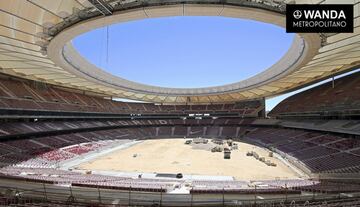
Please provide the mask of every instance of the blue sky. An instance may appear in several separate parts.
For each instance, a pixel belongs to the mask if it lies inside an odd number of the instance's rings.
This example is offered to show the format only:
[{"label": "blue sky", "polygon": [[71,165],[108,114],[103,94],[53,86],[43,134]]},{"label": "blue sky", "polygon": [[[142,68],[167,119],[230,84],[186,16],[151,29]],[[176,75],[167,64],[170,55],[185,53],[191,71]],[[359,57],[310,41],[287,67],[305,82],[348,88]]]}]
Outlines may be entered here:
[{"label": "blue sky", "polygon": [[[115,75],[134,81],[157,86],[189,88],[194,87],[204,87],[222,85],[246,79],[264,70],[272,65],[282,57],[291,45],[294,35],[286,33],[284,29],[273,25],[253,21],[219,17],[171,17],[169,18],[156,18],[111,25],[107,28],[100,28],[77,37],[73,42],[80,53],[92,63]],[[267,100],[268,110],[281,100],[281,97]]]}]

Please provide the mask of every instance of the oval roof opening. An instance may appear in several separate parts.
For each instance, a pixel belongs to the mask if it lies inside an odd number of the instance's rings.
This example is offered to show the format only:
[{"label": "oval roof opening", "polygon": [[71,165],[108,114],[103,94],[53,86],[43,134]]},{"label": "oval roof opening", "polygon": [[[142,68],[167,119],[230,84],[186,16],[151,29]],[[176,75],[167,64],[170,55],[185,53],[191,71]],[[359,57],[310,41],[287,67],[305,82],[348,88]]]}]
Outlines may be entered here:
[{"label": "oval roof opening", "polygon": [[114,75],[131,81],[154,86],[177,88],[199,88],[224,85],[234,83],[251,77],[267,69],[283,57],[290,47],[295,34],[287,34],[283,28],[274,25],[256,21],[222,17],[192,16],[155,18],[116,24],[93,30],[77,37],[73,40],[73,44],[80,54],[93,64]]}]

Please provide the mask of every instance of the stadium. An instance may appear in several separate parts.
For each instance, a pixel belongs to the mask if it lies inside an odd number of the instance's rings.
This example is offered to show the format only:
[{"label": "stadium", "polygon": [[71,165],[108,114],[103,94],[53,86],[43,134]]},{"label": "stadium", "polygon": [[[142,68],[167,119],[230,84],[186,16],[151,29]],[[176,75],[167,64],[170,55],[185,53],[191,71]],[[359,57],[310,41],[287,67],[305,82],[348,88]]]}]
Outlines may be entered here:
[{"label": "stadium", "polygon": [[[360,54],[359,0],[107,0],[2,0],[0,7],[0,206],[91,206],[95,207],[116,206],[294,206],[352,207],[360,206]],[[209,17],[256,22],[278,28],[284,33],[286,25],[286,4],[353,4],[354,31],[350,33],[295,33],[281,56],[269,66],[244,79],[230,74],[238,81],[203,87],[179,87],[173,83],[167,86],[144,83],[116,74],[87,59],[77,46],[77,39],[104,27],[105,40],[94,39],[98,45],[106,47],[106,54],[91,46],[84,49],[109,61],[109,47],[116,41],[109,43],[110,25],[176,17]],[[288,95],[269,111],[267,100]],[[139,54],[130,61],[148,64],[145,56]],[[198,65],[194,64],[193,68],[185,74],[190,80]],[[249,60],[256,65],[266,58],[260,56]],[[159,45],[155,50],[166,50]],[[166,62],[166,58],[154,60]],[[149,75],[148,79],[158,79]],[[187,40],[193,37],[180,37]]]}]

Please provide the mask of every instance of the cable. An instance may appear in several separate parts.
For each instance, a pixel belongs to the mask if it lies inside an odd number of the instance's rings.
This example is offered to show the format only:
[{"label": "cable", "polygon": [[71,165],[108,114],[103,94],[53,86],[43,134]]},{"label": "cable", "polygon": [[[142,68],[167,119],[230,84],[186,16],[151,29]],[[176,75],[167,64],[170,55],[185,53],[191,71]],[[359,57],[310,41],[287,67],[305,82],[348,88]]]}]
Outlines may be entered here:
[{"label": "cable", "polygon": [[109,62],[109,26],[107,26],[106,29],[106,67],[108,70]]}]

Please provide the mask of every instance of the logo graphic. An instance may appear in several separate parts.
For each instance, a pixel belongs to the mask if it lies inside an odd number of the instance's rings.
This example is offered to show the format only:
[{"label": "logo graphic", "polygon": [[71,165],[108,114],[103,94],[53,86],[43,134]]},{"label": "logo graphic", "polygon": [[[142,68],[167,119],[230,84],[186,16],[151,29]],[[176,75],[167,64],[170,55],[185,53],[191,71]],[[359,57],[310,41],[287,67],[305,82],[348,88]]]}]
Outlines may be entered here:
[{"label": "logo graphic", "polygon": [[286,31],[289,33],[352,33],[354,30],[354,17],[353,13],[354,9],[354,4],[286,4]]},{"label": "logo graphic", "polygon": [[300,19],[302,16],[302,14],[300,10],[295,10],[293,13],[294,18],[296,19]]}]

